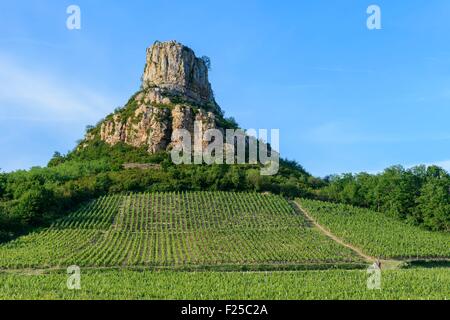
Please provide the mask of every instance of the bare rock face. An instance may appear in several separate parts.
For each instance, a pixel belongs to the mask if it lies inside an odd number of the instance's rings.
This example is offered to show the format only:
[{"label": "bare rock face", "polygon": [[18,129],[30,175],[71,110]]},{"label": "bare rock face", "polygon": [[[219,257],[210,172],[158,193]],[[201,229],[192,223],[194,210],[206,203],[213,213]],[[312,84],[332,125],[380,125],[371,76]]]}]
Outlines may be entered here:
[{"label": "bare rock face", "polygon": [[150,105],[141,104],[135,111],[133,116],[125,120],[120,114],[116,114],[109,120],[105,120],[102,124],[100,130],[100,139],[111,145],[123,142],[134,147],[148,147],[149,153],[154,153],[160,151],[165,150],[170,142],[171,136],[171,123],[170,110],[167,108],[154,107]]},{"label": "bare rock face", "polygon": [[120,121],[120,117],[118,115],[114,115],[112,120],[103,122],[101,126],[100,135],[101,140],[102,140],[111,145],[114,145],[120,142],[125,140],[125,135],[126,131],[124,129],[124,124]]},{"label": "bare rock face", "polygon": [[181,105],[177,105],[173,108],[172,113],[172,130],[183,129],[185,129],[189,131],[189,132],[193,132],[194,128],[194,113],[191,107],[189,106]]},{"label": "bare rock face", "polygon": [[197,103],[202,104],[214,102],[213,93],[208,78],[208,69],[205,63],[202,59],[196,57],[193,51],[189,48],[175,41],[167,42],[155,42],[154,45],[147,49],[146,65],[142,79],[144,88],[152,88],[156,87],[164,90],[171,95],[178,95]]},{"label": "bare rock face", "polygon": [[151,118],[149,132],[148,152],[155,153],[159,151],[165,150],[169,144],[171,140],[171,125],[170,110],[165,108],[153,108],[153,114]]},{"label": "bare rock face", "polygon": [[[142,89],[130,100],[126,106],[106,118],[100,125],[98,138],[110,145],[123,143],[136,147],[145,147],[150,154],[170,149],[173,144],[171,140],[174,130],[185,129],[194,137],[194,122],[199,121],[202,125],[202,131],[217,128],[217,113],[220,109],[215,102],[208,78],[208,69],[203,60],[196,57],[192,50],[174,41],[161,43],[157,42],[147,50],[146,66],[144,72]],[[86,136],[85,142],[96,139],[94,135]]]},{"label": "bare rock face", "polygon": [[195,111],[190,105],[184,104],[179,104],[171,107],[157,106],[137,100],[136,102],[139,107],[135,110],[133,115],[126,119],[119,113],[106,120],[101,124],[100,131],[100,139],[111,145],[114,145],[121,142],[136,147],[147,147],[148,153],[154,153],[168,149],[171,145],[172,131],[179,129],[184,129],[190,132],[192,137],[194,137],[194,122],[197,121],[201,122],[203,132],[209,129],[213,129],[217,128],[214,113],[205,111],[201,109]]}]

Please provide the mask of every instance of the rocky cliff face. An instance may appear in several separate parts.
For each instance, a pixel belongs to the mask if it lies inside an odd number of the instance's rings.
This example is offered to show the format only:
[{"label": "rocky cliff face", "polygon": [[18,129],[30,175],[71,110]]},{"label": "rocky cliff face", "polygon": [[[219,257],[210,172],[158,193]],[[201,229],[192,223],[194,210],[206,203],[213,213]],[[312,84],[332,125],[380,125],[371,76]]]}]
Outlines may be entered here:
[{"label": "rocky cliff face", "polygon": [[142,79],[144,88],[148,88],[157,87],[169,94],[176,95],[200,104],[205,103],[214,103],[213,93],[208,78],[208,69],[205,63],[202,59],[196,57],[193,51],[189,48],[181,44],[174,41],[168,42],[157,42],[147,50],[146,65]]},{"label": "rocky cliff face", "polygon": [[189,104],[165,105],[164,104],[155,106],[150,103],[146,103],[139,99],[143,95],[138,95],[135,99],[138,105],[133,114],[126,119],[121,113],[114,114],[111,119],[107,119],[101,124],[100,131],[100,139],[111,145],[123,142],[135,147],[147,147],[148,153],[153,153],[165,150],[170,146],[172,133],[175,129],[187,129],[193,136],[194,128],[194,121],[201,121],[203,125],[203,130],[217,128],[214,112],[207,112],[201,109],[195,110]]},{"label": "rocky cliff face", "polygon": [[[122,142],[135,147],[145,147],[151,153],[170,149],[172,132],[177,129],[186,129],[193,135],[194,121],[201,121],[203,125],[203,130],[218,128],[217,119],[223,116],[214,99],[213,93],[208,78],[208,69],[204,61],[196,56],[192,50],[174,41],[168,42],[157,42],[147,50],[146,64],[142,80],[142,90],[129,100],[127,105],[106,118],[99,126],[97,138],[111,145]],[[97,137],[92,134],[88,134],[86,140],[91,140]]]}]

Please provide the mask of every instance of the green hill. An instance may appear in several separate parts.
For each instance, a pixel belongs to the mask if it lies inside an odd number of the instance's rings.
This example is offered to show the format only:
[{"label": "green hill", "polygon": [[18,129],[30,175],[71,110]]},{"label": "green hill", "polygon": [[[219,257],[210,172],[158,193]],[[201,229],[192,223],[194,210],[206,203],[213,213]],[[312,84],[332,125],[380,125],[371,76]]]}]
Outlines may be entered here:
[{"label": "green hill", "polygon": [[419,227],[409,225],[378,212],[342,204],[336,204],[311,200],[303,199],[298,201],[303,208],[320,224],[342,239],[362,249],[365,253],[379,258],[394,259],[410,259],[445,258],[450,259],[450,233],[446,232],[437,232],[429,231]]},{"label": "green hill", "polygon": [[[138,193],[104,196],[89,202],[55,222],[51,226],[21,237],[0,246],[0,277],[1,299],[259,299],[415,299],[428,298],[445,299],[448,295],[448,268],[417,268],[382,271],[382,290],[368,290],[366,270],[341,270],[351,268],[355,269],[369,265],[353,251],[333,240],[311,224],[310,220],[282,197],[273,194],[201,191],[197,192],[168,192]],[[347,242],[359,247],[366,253],[385,258],[410,257],[413,252],[419,257],[449,257],[448,234],[425,231],[371,211],[316,201],[300,200],[301,206],[319,223]],[[66,268],[73,264],[81,266],[82,286],[80,290],[68,290]],[[279,272],[215,272],[245,270],[268,271],[305,269],[309,271]]]},{"label": "green hill", "polygon": [[0,268],[40,268],[65,267],[74,264],[85,267],[145,267],[179,269],[217,269],[221,270],[319,268],[361,266],[364,262],[350,250],[339,245],[309,225],[303,216],[298,214],[284,198],[269,194],[222,192],[197,192],[173,193],[140,193],[125,195],[106,196],[91,202],[45,229],[19,238],[0,247]]}]

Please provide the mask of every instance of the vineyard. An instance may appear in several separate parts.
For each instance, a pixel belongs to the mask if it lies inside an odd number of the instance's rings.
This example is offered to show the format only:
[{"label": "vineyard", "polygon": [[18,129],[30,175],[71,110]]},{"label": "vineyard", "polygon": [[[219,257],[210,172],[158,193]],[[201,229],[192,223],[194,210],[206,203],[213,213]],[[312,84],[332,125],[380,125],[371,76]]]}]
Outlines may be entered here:
[{"label": "vineyard", "polygon": [[381,258],[419,259],[432,258],[450,258],[450,233],[431,232],[388,217],[386,215],[368,210],[341,204],[334,204],[317,201],[303,199],[298,201],[302,208],[306,209],[311,216],[320,224],[345,241],[359,247],[367,254]]},{"label": "vineyard", "polygon": [[66,286],[67,274],[62,272],[31,276],[22,274],[0,274],[0,299],[182,299],[218,299],[222,300],[251,299],[413,299],[448,299],[450,295],[450,272],[444,268],[436,269],[412,269],[384,271],[382,275],[382,290],[367,290],[367,276],[365,270],[331,270],[280,272],[181,272],[165,271],[161,272],[122,270],[82,271],[81,290],[68,290]]},{"label": "vineyard", "polygon": [[[282,197],[269,194],[222,192],[165,192],[105,196],[87,203],[50,226],[0,246],[0,299],[296,299],[447,299],[450,295],[450,274],[446,267],[401,269],[382,271],[382,290],[368,290],[366,270],[344,270],[368,265],[354,251],[334,241],[311,224],[310,220]],[[430,232],[388,218],[381,214],[348,206],[298,199],[299,204],[320,224],[348,243],[358,246],[366,253],[378,257],[424,258],[429,257],[450,257],[449,234]],[[74,264],[81,267],[81,290],[67,290],[67,266]],[[262,272],[217,272],[252,270]]]},{"label": "vineyard", "polygon": [[339,245],[309,225],[304,216],[295,212],[290,204],[281,197],[267,194],[222,192],[189,192],[185,193],[150,193],[106,196],[87,204],[45,229],[19,238],[0,247],[0,269],[40,268],[63,268],[73,264],[83,267],[133,267],[195,269],[244,269],[249,268],[270,270],[275,269],[346,267],[358,267],[365,263],[350,250]]}]

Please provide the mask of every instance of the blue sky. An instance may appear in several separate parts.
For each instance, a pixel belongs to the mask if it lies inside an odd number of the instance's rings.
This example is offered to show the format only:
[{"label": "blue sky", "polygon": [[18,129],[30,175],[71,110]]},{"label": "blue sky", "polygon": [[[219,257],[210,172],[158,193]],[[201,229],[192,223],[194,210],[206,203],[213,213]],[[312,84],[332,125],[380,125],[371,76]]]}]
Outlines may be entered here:
[{"label": "blue sky", "polygon": [[[450,0],[368,1],[250,1],[139,1],[76,0],[70,1],[1,1],[0,38],[0,169],[8,171],[46,164],[54,151],[68,152],[83,134],[86,125],[95,123],[116,107],[123,105],[138,88],[145,61],[145,49],[156,40],[177,40],[193,48],[197,55],[207,55],[213,60],[210,78],[217,100],[228,116],[234,116],[244,128],[280,128],[280,151],[284,157],[296,160],[312,173],[321,176],[332,173],[368,171],[373,172],[395,164],[410,165],[436,163],[450,169],[450,44]],[[382,13],[382,30],[368,30],[366,26],[366,8],[373,3],[379,5]],[[71,3],[81,7],[81,30],[66,29],[66,9]]]}]

